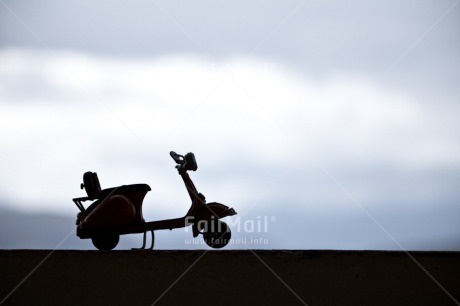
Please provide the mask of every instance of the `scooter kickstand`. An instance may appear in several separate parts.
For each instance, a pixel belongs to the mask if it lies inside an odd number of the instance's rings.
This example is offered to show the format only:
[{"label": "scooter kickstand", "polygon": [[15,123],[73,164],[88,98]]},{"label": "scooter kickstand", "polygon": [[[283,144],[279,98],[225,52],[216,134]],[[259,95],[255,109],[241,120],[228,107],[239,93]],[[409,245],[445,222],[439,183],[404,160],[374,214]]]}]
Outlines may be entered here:
[{"label": "scooter kickstand", "polygon": [[143,235],[143,243],[141,247],[142,248],[132,248],[132,250],[149,250],[153,250],[154,242],[154,231],[152,230],[150,230],[151,234],[151,244],[150,248],[146,249],[145,249],[146,243],[146,238],[147,232],[144,232]]},{"label": "scooter kickstand", "polygon": [[153,250],[154,244],[154,231],[152,230],[150,230],[151,234],[151,245],[149,249],[149,250]]}]

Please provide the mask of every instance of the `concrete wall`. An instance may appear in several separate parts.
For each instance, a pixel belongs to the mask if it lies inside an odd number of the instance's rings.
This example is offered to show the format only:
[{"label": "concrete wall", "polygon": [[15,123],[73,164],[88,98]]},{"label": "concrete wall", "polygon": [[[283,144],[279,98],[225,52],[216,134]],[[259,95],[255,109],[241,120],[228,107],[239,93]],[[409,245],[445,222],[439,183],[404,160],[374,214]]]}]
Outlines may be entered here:
[{"label": "concrete wall", "polygon": [[[320,305],[456,305],[460,299],[460,252],[411,252],[411,256],[424,268],[419,266],[404,252],[331,251],[111,251],[107,252],[93,251],[62,251],[2,250],[0,254],[0,297],[1,305],[200,305]],[[424,270],[431,274],[433,280]]]}]

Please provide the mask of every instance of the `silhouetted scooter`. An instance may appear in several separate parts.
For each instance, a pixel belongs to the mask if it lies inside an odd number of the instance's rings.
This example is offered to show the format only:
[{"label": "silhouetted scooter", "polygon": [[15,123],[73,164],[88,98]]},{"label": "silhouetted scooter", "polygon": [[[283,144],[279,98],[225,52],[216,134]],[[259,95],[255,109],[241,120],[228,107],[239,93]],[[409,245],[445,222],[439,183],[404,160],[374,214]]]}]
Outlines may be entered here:
[{"label": "silhouetted scooter", "polygon": [[[154,243],[154,231],[192,226],[193,238],[202,234],[207,245],[213,248],[221,248],[227,245],[231,237],[231,231],[227,224],[218,219],[237,214],[234,209],[216,202],[206,203],[205,196],[198,192],[186,171],[197,171],[197,164],[193,153],[189,153],[183,156],[171,151],[170,154],[176,163],[176,167],[183,180],[192,201],[190,208],[184,217],[150,222],[145,222],[142,213],[142,206],[144,197],[151,188],[146,184],[125,185],[101,190],[96,172],[86,172],[83,176],[83,183],[81,189],[85,188],[88,196],[72,199],[80,210],[76,222],[77,226],[76,235],[82,239],[91,238],[95,247],[100,250],[111,250],[118,244],[120,235],[138,233],[143,233],[143,246],[139,249],[145,249],[147,232],[151,232],[151,246],[147,249],[153,249]],[[89,201],[95,201],[85,209],[82,202]]]}]

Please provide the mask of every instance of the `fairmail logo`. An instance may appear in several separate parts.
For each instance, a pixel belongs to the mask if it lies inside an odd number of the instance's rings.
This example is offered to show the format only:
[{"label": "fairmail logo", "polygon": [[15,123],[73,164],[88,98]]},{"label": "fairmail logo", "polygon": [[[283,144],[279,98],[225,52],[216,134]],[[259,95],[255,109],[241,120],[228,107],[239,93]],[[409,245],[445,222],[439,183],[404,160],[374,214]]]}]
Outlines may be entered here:
[{"label": "fairmail logo", "polygon": [[[268,233],[270,226],[270,224],[276,221],[276,216],[258,216],[254,219],[245,219],[243,220],[240,216],[225,218],[225,223],[234,231],[241,233]],[[217,227],[222,225],[219,223],[213,222],[209,222],[209,220],[200,220],[197,222],[197,227],[202,229],[211,230],[209,231],[220,230],[212,228],[213,227]],[[190,216],[185,218],[185,231],[188,232],[189,230],[189,226],[195,223],[195,216]],[[213,215],[210,221],[217,220]],[[211,227],[210,229],[207,227]]]}]

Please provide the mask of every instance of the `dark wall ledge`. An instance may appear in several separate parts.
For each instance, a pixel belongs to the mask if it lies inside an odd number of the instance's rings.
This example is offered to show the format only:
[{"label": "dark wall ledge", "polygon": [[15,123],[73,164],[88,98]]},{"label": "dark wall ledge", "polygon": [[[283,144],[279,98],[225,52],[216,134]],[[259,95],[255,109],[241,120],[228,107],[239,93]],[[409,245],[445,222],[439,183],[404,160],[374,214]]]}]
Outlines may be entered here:
[{"label": "dark wall ledge", "polygon": [[357,251],[331,251],[323,250],[289,251],[285,250],[259,251],[107,251],[0,250],[0,305],[202,305],[423,305],[457,305],[460,300],[460,252],[415,252]]}]

